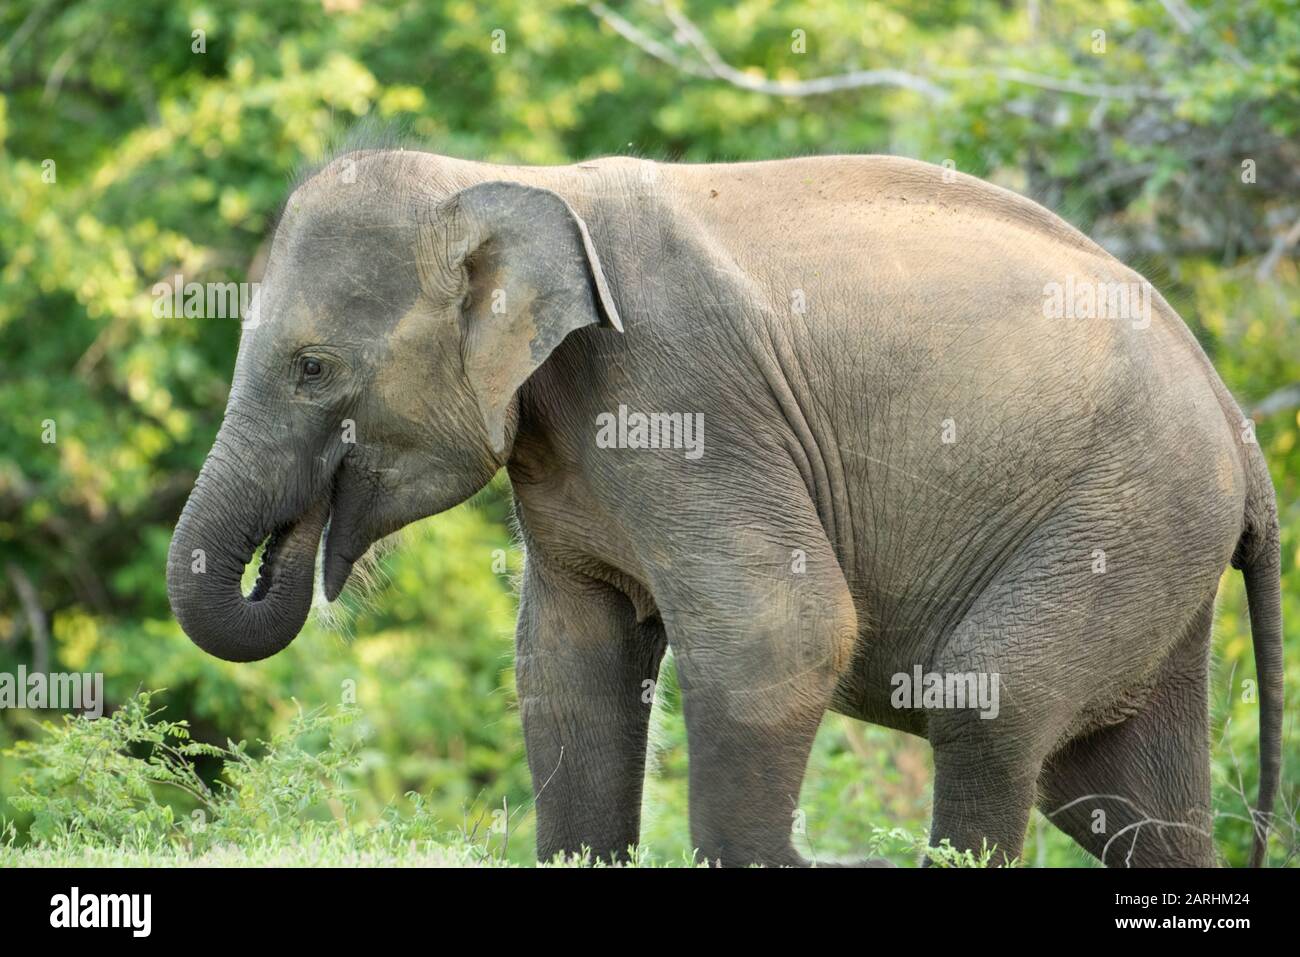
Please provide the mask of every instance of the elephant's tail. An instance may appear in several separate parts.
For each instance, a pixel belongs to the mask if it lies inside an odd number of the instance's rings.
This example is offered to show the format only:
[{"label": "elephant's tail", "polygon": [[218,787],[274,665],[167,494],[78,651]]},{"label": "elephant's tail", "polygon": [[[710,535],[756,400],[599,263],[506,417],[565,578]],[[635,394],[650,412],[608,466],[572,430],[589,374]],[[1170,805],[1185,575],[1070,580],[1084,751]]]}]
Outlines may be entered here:
[{"label": "elephant's tail", "polygon": [[1279,524],[1274,493],[1262,455],[1256,449],[1248,461],[1249,479],[1244,530],[1233,557],[1233,565],[1243,573],[1249,612],[1258,685],[1260,772],[1257,810],[1253,816],[1255,836],[1251,860],[1251,867],[1263,866],[1272,814],[1280,778],[1282,757],[1283,679],[1283,658],[1280,574],[1281,569]]}]

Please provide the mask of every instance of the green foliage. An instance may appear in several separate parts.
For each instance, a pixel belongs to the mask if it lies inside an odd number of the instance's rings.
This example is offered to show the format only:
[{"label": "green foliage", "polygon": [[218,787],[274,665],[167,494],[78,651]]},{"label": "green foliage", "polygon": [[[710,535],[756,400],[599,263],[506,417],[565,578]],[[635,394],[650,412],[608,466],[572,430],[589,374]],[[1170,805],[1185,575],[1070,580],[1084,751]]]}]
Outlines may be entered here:
[{"label": "green foliage", "polygon": [[[406,814],[389,807],[375,820],[357,813],[352,784],[362,765],[358,709],[344,706],[297,713],[284,731],[253,749],[245,742],[208,745],[192,740],[187,722],[163,719],[153,702],[156,693],[142,692],[126,700],[112,716],[101,719],[65,716],[61,723],[43,722],[35,739],[20,742],[5,752],[23,765],[10,805],[33,816],[28,847],[17,848],[14,824],[0,819],[0,866],[33,866],[53,861],[91,866],[216,864],[224,866],[313,865],[499,866],[509,864],[510,815],[508,805],[484,827],[484,815],[454,831],[437,817],[436,804],[411,793]],[[209,785],[195,763],[203,759],[219,759],[222,768],[214,784]],[[590,851],[567,859],[559,855],[551,866],[593,867]],[[639,849],[628,865],[656,866],[648,849]],[[166,795],[178,793],[191,809],[185,816]],[[695,867],[694,854],[684,854],[679,863]]]},{"label": "green foliage", "polygon": [[[24,766],[11,805],[33,816],[28,849],[14,848],[12,823],[4,830],[12,837],[0,860],[18,863],[54,860],[96,861],[167,860],[174,864],[226,862],[240,864],[281,862],[318,863],[497,864],[506,863],[502,842],[476,841],[475,833],[454,830],[438,821],[432,804],[413,794],[409,814],[389,808],[375,820],[357,814],[353,783],[362,763],[357,709],[343,706],[298,713],[281,733],[253,748],[244,742],[216,746],[193,742],[187,722],[163,720],[150,692],[127,699],[110,718],[65,717],[61,723],[44,722],[36,739],[20,742],[7,752]],[[221,771],[211,785],[196,766],[203,759],[219,759]]]},{"label": "green foliage", "polygon": [[[510,645],[519,557],[510,540],[505,484],[407,534],[368,596],[347,595],[342,625],[317,616],[287,652],[254,666],[231,666],[198,653],[170,618],[163,572],[170,531],[220,421],[238,338],[234,322],[156,318],[152,287],[178,273],[198,282],[248,279],[297,165],[362,116],[400,123],[437,150],[463,156],[547,164],[618,152],[689,161],[755,159],[813,152],[890,152],[953,165],[1034,197],[1068,218],[1148,276],[1181,312],[1245,408],[1300,380],[1300,279],[1294,247],[1280,247],[1300,194],[1300,2],[1204,0],[1181,25],[1164,5],[1122,0],[1037,3],[774,0],[688,0],[678,3],[725,60],[751,75],[784,82],[883,66],[913,72],[947,92],[941,100],[888,84],[807,97],[768,95],[699,74],[703,62],[654,1],[609,2],[610,8],[675,52],[687,68],[661,63],[571,0],[459,0],[427,4],[380,0],[141,0],[14,0],[0,7],[0,633],[0,671],[45,660],[57,669],[102,671],[113,712],[101,729],[53,739],[96,755],[85,783],[56,778],[73,764],[51,758],[47,791],[19,783],[47,751],[9,750],[0,762],[0,811],[13,817],[12,840],[47,848],[60,828],[88,826],[83,847],[155,842],[186,827],[230,762],[228,738],[288,742],[305,710],[350,706],[348,788],[313,809],[326,829],[344,817],[381,829],[455,822],[475,840],[447,847],[456,861],[484,854],[473,822],[504,806],[512,822],[504,857],[531,859],[530,794],[513,694]],[[804,851],[820,857],[861,856],[882,823],[921,834],[928,814],[929,755],[922,743],[831,716],[818,736],[802,801]],[[1249,625],[1239,576],[1225,575],[1215,632],[1215,838],[1231,864],[1244,864],[1251,842],[1244,810],[1259,769]],[[1300,414],[1284,404],[1254,416],[1282,506],[1288,712],[1300,703]],[[664,677],[645,827],[653,860],[688,859],[685,738],[670,667]],[[309,765],[281,796],[267,794],[279,758],[234,789],[267,798],[243,811],[272,831],[308,793]],[[1083,863],[1070,842],[1037,818],[1023,860],[1036,865]],[[168,687],[168,712],[188,720],[152,732],[134,703],[138,688]],[[140,754],[160,748],[158,734],[194,766],[188,792]],[[1,711],[0,749],[36,734],[29,714]],[[913,865],[920,849],[893,839],[879,852]],[[122,818],[94,820],[86,787]],[[258,860],[298,852],[267,837]],[[364,853],[331,835],[322,855]],[[1288,735],[1286,767],[1300,767],[1300,745]],[[41,628],[19,593],[30,582]],[[1295,818],[1296,788],[1287,780],[1287,817]]]},{"label": "green foliage", "polygon": [[[345,777],[356,767],[356,742],[349,734],[356,710],[315,711],[296,715],[283,733],[262,744],[260,756],[253,757],[245,743],[229,742],[223,747],[193,741],[187,721],[164,721],[152,707],[153,694],[142,693],[126,700],[114,714],[101,720],[66,716],[60,724],[42,723],[43,736],[16,744],[8,753],[25,764],[11,806],[34,816],[29,836],[35,845],[48,848],[113,847],[148,850],[174,846],[198,854],[212,847],[247,842],[256,837],[289,843],[339,828],[334,816],[345,819],[354,806]],[[220,759],[222,769],[215,786],[209,786],[195,765],[200,758]],[[178,803],[165,798],[180,793],[180,806],[192,805],[189,817],[178,813]]]},{"label": "green foliage", "polygon": [[[191,740],[186,722],[150,722],[150,696],[142,695],[128,701],[110,717],[100,720],[65,717],[61,726],[45,722],[45,741],[20,741],[6,753],[23,761],[28,767],[19,777],[18,791],[9,798],[13,808],[33,814],[30,836],[36,843],[64,847],[77,845],[151,847],[181,833],[173,806],[159,801],[154,790],[161,786],[175,788],[210,807],[211,793],[194,769],[192,760],[200,756],[220,756],[221,749]],[[131,753],[142,748],[143,758]]]},{"label": "green foliage", "polygon": [[997,854],[996,846],[990,847],[985,841],[978,854],[972,850],[958,850],[952,847],[950,842],[946,838],[937,847],[924,847],[924,852],[929,863],[933,866],[943,868],[985,868],[993,866],[1016,867],[1020,865],[1019,859],[1005,861],[1004,857]]}]

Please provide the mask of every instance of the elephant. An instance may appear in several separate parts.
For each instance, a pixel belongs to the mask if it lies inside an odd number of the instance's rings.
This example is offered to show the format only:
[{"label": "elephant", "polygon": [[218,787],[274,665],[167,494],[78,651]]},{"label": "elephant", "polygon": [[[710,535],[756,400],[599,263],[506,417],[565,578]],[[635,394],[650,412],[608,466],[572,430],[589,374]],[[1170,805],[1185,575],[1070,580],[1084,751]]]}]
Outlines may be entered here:
[{"label": "elephant", "polygon": [[[697,165],[617,156],[553,167],[493,164],[380,144],[337,151],[295,187],[274,233],[254,320],[243,323],[225,417],[176,526],[166,568],[170,603],[181,628],[204,650],[229,661],[258,661],[284,648],[304,625],[317,586],[333,602],[370,546],[404,526],[458,505],[507,470],[524,558],[515,641],[518,705],[535,793],[538,859],[583,852],[620,861],[637,845],[652,694],[667,648],[678,676],[687,736],[690,836],[701,858],[715,865],[808,866],[791,836],[811,746],[824,714],[834,712],[927,739],[934,756],[931,844],[994,849],[993,863],[1016,861],[1034,807],[1105,865],[1213,865],[1208,697],[1211,628],[1217,587],[1229,564],[1244,574],[1259,683],[1260,774],[1252,863],[1262,863],[1281,764],[1282,672],[1279,529],[1272,481],[1248,420],[1179,315],[1142,277],[1035,201],[959,171],[897,156],[845,155]],[[257,583],[244,595],[240,576],[264,543]]]}]

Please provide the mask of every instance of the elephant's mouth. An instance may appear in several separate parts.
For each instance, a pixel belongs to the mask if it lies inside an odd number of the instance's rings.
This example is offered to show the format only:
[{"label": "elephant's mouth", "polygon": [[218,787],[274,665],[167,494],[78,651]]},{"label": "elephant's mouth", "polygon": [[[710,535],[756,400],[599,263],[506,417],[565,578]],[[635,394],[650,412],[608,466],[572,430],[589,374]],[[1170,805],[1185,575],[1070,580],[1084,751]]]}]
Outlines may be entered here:
[{"label": "elephant's mouth", "polygon": [[[332,511],[332,491],[328,488],[302,514],[275,527],[262,543],[256,578],[250,591],[242,597],[249,603],[275,603],[280,600],[292,598],[296,604],[310,603],[320,544],[327,529]],[[251,554],[244,564],[245,570],[252,559]]]},{"label": "elephant's mouth", "polygon": [[[255,582],[244,598],[250,602],[260,602],[272,596],[282,578],[279,570],[287,562],[298,564],[311,560],[310,575],[303,575],[300,569],[292,569],[295,583],[307,580],[315,584],[318,558],[323,558],[320,581],[327,600],[333,602],[338,598],[346,584],[357,559],[345,554],[346,544],[341,530],[352,525],[347,521],[337,521],[337,506],[332,490],[314,504],[301,516],[276,528],[263,542]],[[319,515],[324,509],[323,521]]]},{"label": "elephant's mouth", "polygon": [[277,560],[282,543],[297,522],[278,527],[267,539],[263,545],[256,579],[253,587],[246,596],[248,601],[257,602],[266,598],[271,589],[274,579]]}]

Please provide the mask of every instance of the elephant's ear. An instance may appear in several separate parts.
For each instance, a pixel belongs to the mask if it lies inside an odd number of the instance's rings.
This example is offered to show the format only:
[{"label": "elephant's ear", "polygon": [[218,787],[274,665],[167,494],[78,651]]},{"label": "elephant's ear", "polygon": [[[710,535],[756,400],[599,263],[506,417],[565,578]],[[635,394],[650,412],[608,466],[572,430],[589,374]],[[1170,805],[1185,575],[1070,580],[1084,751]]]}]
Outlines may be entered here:
[{"label": "elephant's ear", "polygon": [[469,382],[475,392],[490,442],[498,456],[505,451],[506,417],[516,391],[569,333],[588,324],[623,329],[587,227],[562,197],[550,191],[510,182],[487,182],[464,189],[434,206],[422,226],[421,281],[433,295],[462,298],[463,360]]}]

